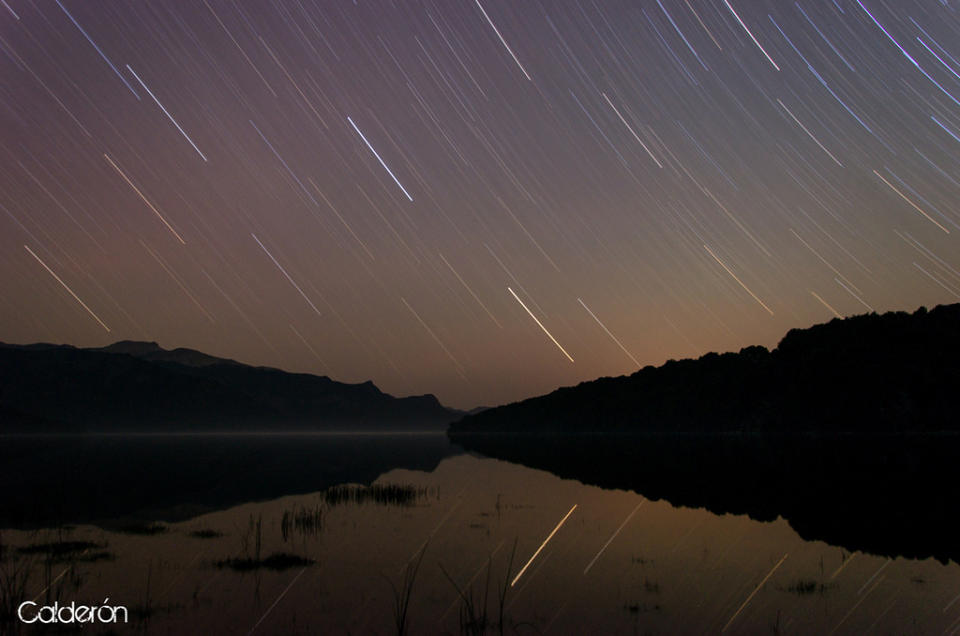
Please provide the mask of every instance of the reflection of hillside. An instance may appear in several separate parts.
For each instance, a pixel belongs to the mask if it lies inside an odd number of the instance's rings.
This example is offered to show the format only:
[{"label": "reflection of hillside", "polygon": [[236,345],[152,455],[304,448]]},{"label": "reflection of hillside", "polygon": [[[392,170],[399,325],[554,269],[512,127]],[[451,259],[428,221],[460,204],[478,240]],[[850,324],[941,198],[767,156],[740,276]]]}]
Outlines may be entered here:
[{"label": "reflection of hillside", "polygon": [[532,431],[705,432],[728,431],[960,431],[960,419],[956,414],[955,392],[960,383],[960,303],[909,314],[902,312],[858,316],[789,332],[772,352],[757,346],[721,355],[710,353],[697,360],[670,361],[658,368],[647,367],[629,376],[600,379],[466,417],[451,426],[452,432]]},{"label": "reflection of hillside", "polygon": [[135,518],[146,520],[180,521],[203,513],[249,502],[317,491],[342,483],[368,483],[395,467],[431,471],[441,460],[457,451],[442,434],[409,435],[327,435],[91,436],[7,437],[0,446],[0,527],[34,527]]},{"label": "reflection of hillside", "polygon": [[960,435],[870,435],[584,435],[574,434],[542,435],[454,434],[455,441],[470,450],[606,488],[630,489],[651,499],[664,499],[677,506],[702,507],[716,513],[746,514],[759,521],[783,516],[803,538],[882,555],[960,561],[960,544],[956,539],[956,504],[951,489],[960,477]]}]

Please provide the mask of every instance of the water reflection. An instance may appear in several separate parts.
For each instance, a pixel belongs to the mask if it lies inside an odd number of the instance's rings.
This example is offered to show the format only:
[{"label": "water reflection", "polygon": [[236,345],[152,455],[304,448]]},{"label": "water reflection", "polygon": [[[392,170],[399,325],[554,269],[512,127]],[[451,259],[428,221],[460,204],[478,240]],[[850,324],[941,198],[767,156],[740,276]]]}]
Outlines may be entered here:
[{"label": "water reflection", "polygon": [[152,633],[397,634],[397,609],[405,610],[405,625],[410,634],[498,633],[502,615],[503,633],[583,634],[785,633],[943,633],[960,625],[960,567],[953,563],[869,554],[801,538],[783,518],[760,522],[742,514],[716,514],[703,508],[679,507],[626,490],[604,489],[505,461],[460,454],[446,457],[432,467],[388,469],[370,484],[284,496],[183,518],[108,530],[93,525],[2,532],[4,577],[26,562],[32,568],[25,592],[30,598],[120,603],[130,608],[130,628]]},{"label": "water reflection", "polygon": [[960,546],[955,529],[956,499],[951,486],[960,480],[960,435],[773,435],[487,435],[465,434],[453,438],[467,448],[602,487],[632,489],[651,498],[663,498],[677,505],[703,507],[715,513],[746,514],[756,520],[773,520],[783,516],[803,538],[824,540],[852,551],[865,551],[882,555],[960,561]]},{"label": "water reflection", "polygon": [[432,470],[442,458],[461,451],[438,433],[382,434],[293,434],[285,435],[265,434],[0,436],[0,484],[6,485],[0,492],[0,527],[43,527],[51,525],[88,522],[110,525],[187,519],[207,511],[293,494],[314,492],[332,485],[350,482],[370,482],[385,471],[398,467]]}]

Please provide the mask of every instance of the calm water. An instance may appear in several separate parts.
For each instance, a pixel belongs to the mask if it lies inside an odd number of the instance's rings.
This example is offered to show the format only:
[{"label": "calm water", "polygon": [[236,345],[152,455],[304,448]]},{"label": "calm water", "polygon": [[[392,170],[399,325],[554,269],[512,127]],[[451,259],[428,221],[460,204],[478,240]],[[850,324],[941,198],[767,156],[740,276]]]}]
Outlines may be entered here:
[{"label": "calm water", "polygon": [[[783,517],[769,522],[646,498],[642,490],[604,489],[513,463],[467,454],[441,436],[350,436],[136,437],[3,439],[0,474],[4,481],[0,585],[30,571],[21,596],[43,602],[100,604],[104,598],[130,609],[130,623],[118,632],[238,634],[397,634],[395,608],[410,581],[406,628],[410,634],[484,633],[496,633],[502,588],[504,633],[531,634],[830,634],[940,634],[960,630],[960,567],[953,561],[878,554],[801,538]],[[6,623],[0,632],[15,633],[16,623]],[[336,488],[350,482],[374,487]],[[106,628],[89,626],[84,631],[101,634]],[[49,627],[24,632],[50,633]]]}]

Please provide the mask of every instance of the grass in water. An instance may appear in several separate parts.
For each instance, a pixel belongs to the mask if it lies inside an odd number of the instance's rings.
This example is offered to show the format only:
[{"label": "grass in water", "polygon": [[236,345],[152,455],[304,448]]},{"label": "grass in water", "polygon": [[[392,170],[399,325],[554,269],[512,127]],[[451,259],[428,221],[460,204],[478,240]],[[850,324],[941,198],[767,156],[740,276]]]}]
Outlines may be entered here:
[{"label": "grass in water", "polygon": [[784,590],[802,596],[811,595],[816,593],[823,594],[835,585],[820,583],[811,579],[798,579]]},{"label": "grass in water", "polygon": [[215,562],[214,565],[219,568],[228,568],[240,572],[246,572],[261,569],[280,571],[296,567],[304,567],[312,565],[316,561],[300,556],[281,552],[277,552],[258,560],[247,557],[226,559]]},{"label": "grass in water", "polygon": [[376,483],[369,486],[353,485],[342,485],[329,488],[321,495],[323,501],[330,506],[342,505],[350,503],[361,504],[368,502],[384,505],[410,506],[428,495],[429,491],[426,487],[418,487],[411,484],[382,484]]},{"label": "grass in water", "polygon": [[482,636],[489,629],[495,630],[500,635],[504,634],[506,626],[505,608],[507,595],[510,588],[510,583],[517,544],[515,539],[503,580],[498,586],[496,602],[496,617],[490,615],[488,602],[492,569],[492,555],[488,559],[485,584],[482,594],[474,591],[472,586],[465,590],[461,588],[440,564],[440,569],[456,591],[461,603],[459,618],[459,625],[460,633],[472,636]]},{"label": "grass in water", "polygon": [[387,578],[392,591],[394,603],[393,608],[393,618],[397,636],[407,636],[410,632],[409,609],[416,577],[428,546],[426,542],[419,552],[415,562],[412,560],[406,564],[403,570],[403,576],[399,586],[395,584],[391,579]]},{"label": "grass in water", "polygon": [[145,523],[140,522],[124,525],[117,529],[118,532],[125,534],[150,536],[165,533],[169,530],[166,525],[159,523]]},{"label": "grass in water", "polygon": [[200,539],[211,539],[218,538],[224,536],[222,532],[215,530],[207,528],[202,528],[193,531],[189,533],[189,536]]},{"label": "grass in water", "polygon": [[107,544],[101,544],[85,541],[55,541],[53,542],[35,543],[17,548],[17,552],[23,555],[31,555],[42,556],[51,563],[58,562],[82,562],[91,563],[101,561],[110,561],[115,559],[115,554],[105,550]]},{"label": "grass in water", "polygon": [[297,532],[303,535],[316,535],[321,531],[323,523],[323,508],[321,504],[314,508],[301,507],[296,506],[292,509],[284,511],[281,521],[281,530],[284,541],[287,541],[289,537],[293,532]]},{"label": "grass in water", "polygon": [[54,541],[56,542],[35,543],[20,547],[16,550],[20,553],[27,555],[43,555],[53,557],[64,557],[89,550],[105,548],[105,545],[84,541]]},{"label": "grass in water", "polygon": [[16,611],[18,606],[26,596],[26,591],[32,569],[34,557],[20,552],[6,549],[1,532],[0,534],[0,634],[5,631],[4,626],[13,624],[16,619]]},{"label": "grass in water", "polygon": [[249,517],[246,532],[240,536],[242,556],[215,561],[214,566],[220,568],[227,568],[240,572],[245,572],[265,569],[280,571],[295,567],[304,567],[314,564],[313,560],[293,554],[281,552],[276,552],[264,558],[262,556],[263,531],[262,516],[258,515],[255,519],[252,513]]}]

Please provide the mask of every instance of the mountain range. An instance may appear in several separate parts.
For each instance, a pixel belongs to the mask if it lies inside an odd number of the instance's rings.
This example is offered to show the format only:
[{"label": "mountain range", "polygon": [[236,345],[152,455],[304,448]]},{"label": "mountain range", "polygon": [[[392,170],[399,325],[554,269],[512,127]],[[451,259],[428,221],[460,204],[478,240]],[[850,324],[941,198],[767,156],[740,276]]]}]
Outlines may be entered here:
[{"label": "mountain range", "polygon": [[432,394],[398,398],[381,392],[372,382],[345,384],[326,377],[252,366],[185,348],[167,350],[152,342],[121,341],[99,349],[47,344],[15,345],[0,343],[0,432],[130,432],[359,430],[440,430],[463,413],[444,407]]},{"label": "mountain range", "polygon": [[865,314],[789,331],[772,351],[758,345],[727,353],[709,353],[697,359],[671,360],[658,367],[648,366],[628,376],[601,378],[508,405],[464,412],[446,408],[432,395],[397,398],[381,392],[373,383],[345,384],[326,377],[253,366],[186,348],[167,350],[152,342],[121,341],[99,349],[47,344],[15,345],[0,343],[0,432],[109,432],[366,430],[443,430],[450,422],[450,434],[505,432],[622,432],[631,433],[698,432],[939,432],[960,430],[955,403],[956,388],[960,385],[960,303],[906,313]]}]

